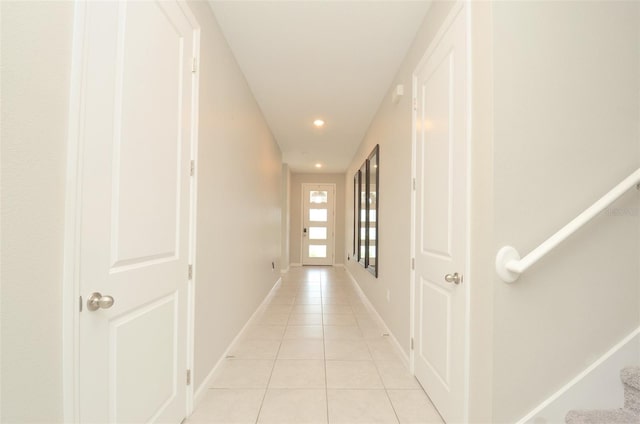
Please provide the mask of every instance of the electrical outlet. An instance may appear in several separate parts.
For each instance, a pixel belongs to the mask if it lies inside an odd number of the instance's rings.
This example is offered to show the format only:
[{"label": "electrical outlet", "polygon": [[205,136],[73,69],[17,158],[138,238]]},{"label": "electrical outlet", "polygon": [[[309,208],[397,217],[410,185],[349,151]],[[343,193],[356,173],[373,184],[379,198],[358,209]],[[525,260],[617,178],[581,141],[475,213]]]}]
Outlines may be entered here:
[{"label": "electrical outlet", "polygon": [[272,270],[275,270],[275,262],[273,261],[271,262],[272,268]]}]

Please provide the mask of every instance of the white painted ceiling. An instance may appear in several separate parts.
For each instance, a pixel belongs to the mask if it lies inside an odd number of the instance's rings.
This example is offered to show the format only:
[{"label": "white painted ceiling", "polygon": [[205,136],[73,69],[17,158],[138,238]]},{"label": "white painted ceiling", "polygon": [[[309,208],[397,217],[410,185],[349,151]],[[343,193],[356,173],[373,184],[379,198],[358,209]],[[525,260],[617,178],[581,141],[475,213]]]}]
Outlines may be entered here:
[{"label": "white painted ceiling", "polygon": [[[209,0],[210,4],[226,38],[283,153],[283,160],[296,172],[316,172],[315,163],[322,163],[321,172],[344,172],[351,161],[394,77],[430,5],[430,1],[224,1]],[[316,129],[312,123],[319,117],[327,122],[323,129]],[[411,87],[405,87],[405,96]]]}]

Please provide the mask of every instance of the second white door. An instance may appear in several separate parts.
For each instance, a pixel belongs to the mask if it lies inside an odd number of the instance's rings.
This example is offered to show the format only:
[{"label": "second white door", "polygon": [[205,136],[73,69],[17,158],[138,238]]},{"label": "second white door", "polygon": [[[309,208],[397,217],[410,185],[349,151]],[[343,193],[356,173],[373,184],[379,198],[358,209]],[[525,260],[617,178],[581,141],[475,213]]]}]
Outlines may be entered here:
[{"label": "second white door", "polygon": [[414,349],[413,354],[415,375],[447,423],[466,422],[465,397],[467,291],[468,283],[463,278],[466,268],[467,236],[467,144],[466,23],[464,8],[459,8],[455,19],[450,20],[442,36],[415,73],[415,205],[414,214],[415,243],[413,247],[415,254],[414,305]]},{"label": "second white door", "polygon": [[302,265],[333,265],[334,255],[334,223],[335,185],[331,184],[302,184],[303,190],[302,189],[303,200],[303,208],[302,251]]},{"label": "second white door", "polygon": [[78,179],[80,183],[76,208],[78,212],[78,236],[74,250],[77,256],[76,270],[81,298],[78,333],[79,341],[79,423],[179,423],[186,417],[187,379],[187,289],[189,273],[190,160],[193,131],[193,95],[195,79],[192,69],[196,33],[182,1],[149,2],[122,1],[118,2],[87,2],[77,9],[85,23],[78,26],[80,72],[79,76],[79,129]]}]

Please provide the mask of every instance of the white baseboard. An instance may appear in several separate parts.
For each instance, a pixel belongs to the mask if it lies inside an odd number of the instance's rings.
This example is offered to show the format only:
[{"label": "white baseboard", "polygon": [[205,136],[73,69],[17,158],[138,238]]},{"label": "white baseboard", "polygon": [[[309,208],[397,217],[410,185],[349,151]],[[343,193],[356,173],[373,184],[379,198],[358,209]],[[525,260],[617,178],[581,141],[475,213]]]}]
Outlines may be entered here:
[{"label": "white baseboard", "polygon": [[290,263],[290,267],[292,268],[293,267],[302,267],[302,264],[300,263]]},{"label": "white baseboard", "polygon": [[385,322],[359,285],[347,267],[344,267],[351,281],[369,312],[374,316],[390,339],[393,346],[407,369],[410,370],[410,361],[409,357],[405,352],[400,344],[394,335],[389,329]]},{"label": "white baseboard", "polygon": [[547,423],[564,422],[566,414],[570,409],[612,409],[621,408],[624,400],[623,386],[620,380],[620,370],[626,366],[640,364],[640,327],[638,327],[564,386],[518,421],[517,424],[536,423]]},{"label": "white baseboard", "polygon": [[263,311],[269,300],[273,295],[274,291],[281,283],[282,279],[280,277],[274,284],[272,288],[258,307],[229,345],[223,354],[216,363],[195,392],[194,399],[194,411],[206,394],[212,381],[215,377],[220,369],[220,367],[226,358],[235,347],[238,342],[242,339],[246,331],[253,323],[259,314],[259,313]]},{"label": "white baseboard", "polygon": [[282,274],[284,274],[288,272],[290,268],[288,267],[284,269],[281,269],[280,272]]}]

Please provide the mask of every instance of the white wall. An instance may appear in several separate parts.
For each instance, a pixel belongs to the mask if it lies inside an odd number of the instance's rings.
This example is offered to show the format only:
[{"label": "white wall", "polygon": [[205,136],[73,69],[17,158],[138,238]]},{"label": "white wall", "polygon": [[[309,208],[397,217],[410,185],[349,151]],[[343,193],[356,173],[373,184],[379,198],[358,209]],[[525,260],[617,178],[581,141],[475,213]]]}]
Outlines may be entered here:
[{"label": "white wall", "polygon": [[[566,223],[639,166],[639,150],[640,2],[497,2],[493,4],[494,128],[493,146],[494,198],[494,253],[505,244],[511,244],[524,254]],[[495,422],[514,422],[566,383],[640,324],[639,280],[638,191],[632,190],[611,208],[533,267],[512,285],[504,284],[494,276],[493,417]]]},{"label": "white wall", "polygon": [[231,342],[278,279],[280,274],[279,269],[272,270],[272,261],[278,264],[281,253],[281,153],[246,82],[221,32],[207,2],[188,2],[201,27],[199,149],[197,164],[198,182],[197,256],[195,270],[196,292],[195,341],[195,389],[199,387]]},{"label": "white wall", "polygon": [[344,215],[340,212],[345,209],[345,183],[344,174],[300,173],[291,173],[290,196],[290,264],[301,264],[302,260],[301,255],[302,230],[303,226],[302,221],[302,183],[324,183],[336,185],[335,206],[335,241],[334,264],[344,264],[346,257],[343,241],[345,237],[345,224]]},{"label": "white wall", "polygon": [[1,422],[62,422],[62,317],[61,313],[66,152],[72,29],[73,25],[73,2],[12,2],[2,1],[1,6],[2,119],[1,132],[1,315]]},{"label": "white wall", "polygon": [[281,272],[285,272],[289,269],[290,261],[290,205],[291,201],[290,197],[291,187],[291,172],[289,167],[287,164],[283,164],[282,169],[281,194],[282,215],[281,226],[281,247],[280,266]]},{"label": "white wall", "polygon": [[470,310],[469,321],[469,416],[472,422],[493,422],[493,299],[495,267],[493,203],[493,71],[492,4],[488,2],[470,2],[471,31],[470,43],[471,51],[471,164],[470,207],[472,212],[470,218],[470,238],[469,279],[468,277]]},{"label": "white wall", "polygon": [[[412,124],[411,97],[412,73],[451,7],[451,2],[433,2],[393,82],[352,161],[345,176],[346,192],[346,221],[345,247],[350,253],[353,245],[353,176],[376,145],[380,145],[380,168],[378,248],[379,272],[377,279],[352,259],[345,264],[407,354],[409,350],[410,306],[410,229]],[[405,94],[396,105],[392,103],[391,93],[397,84],[403,84]],[[390,290],[390,302],[386,298],[386,291]]]}]

